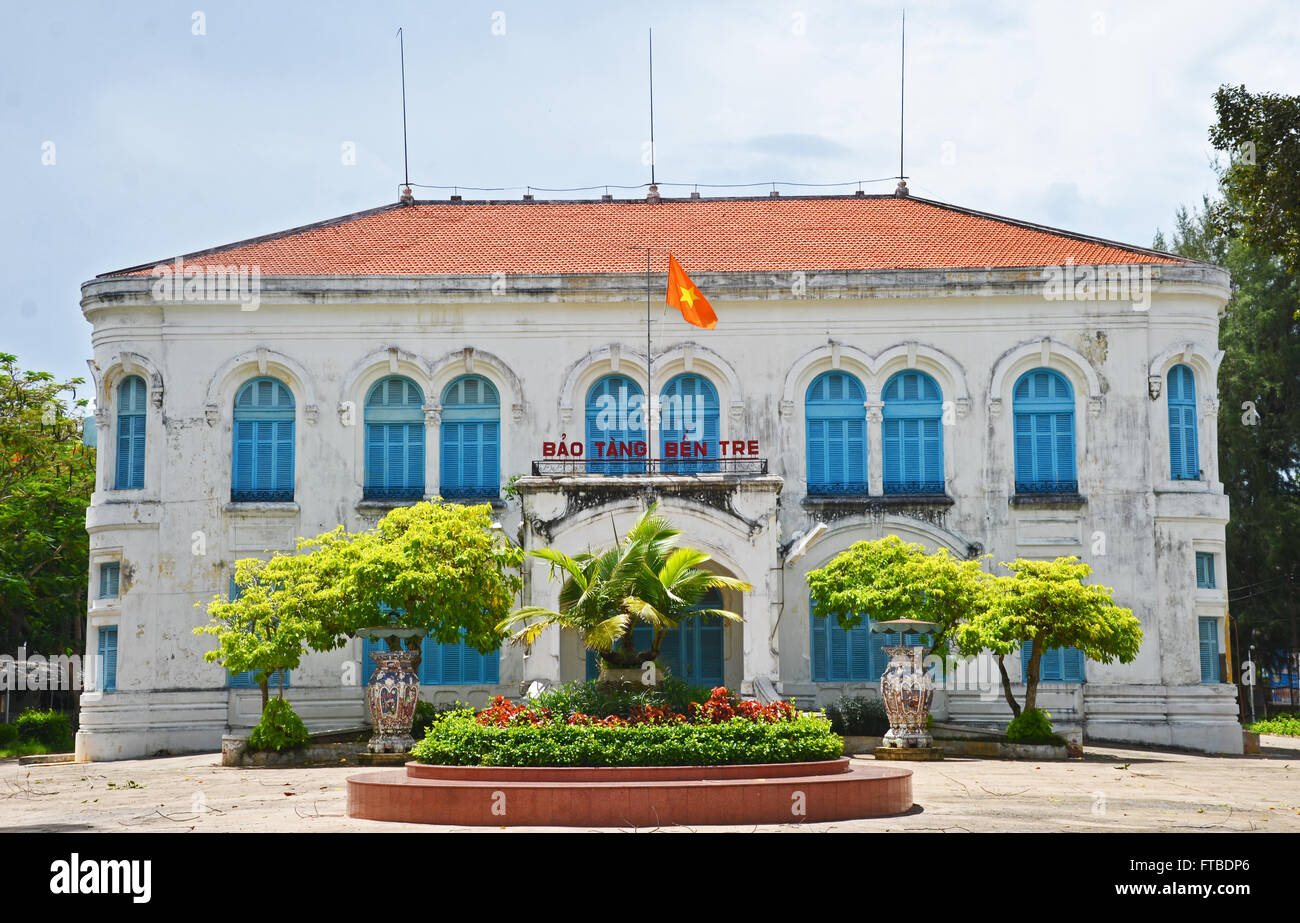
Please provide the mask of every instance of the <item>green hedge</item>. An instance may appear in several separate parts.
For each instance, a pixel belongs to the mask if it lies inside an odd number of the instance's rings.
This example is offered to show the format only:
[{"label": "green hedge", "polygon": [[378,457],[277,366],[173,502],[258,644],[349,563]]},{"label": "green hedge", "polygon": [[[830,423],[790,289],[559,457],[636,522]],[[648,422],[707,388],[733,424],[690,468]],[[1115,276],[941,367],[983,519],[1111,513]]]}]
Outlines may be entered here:
[{"label": "green hedge", "polygon": [[38,743],[48,748],[50,752],[61,753],[70,752],[75,749],[68,716],[52,709],[43,711],[28,708],[14,722],[20,742]]},{"label": "green hedge", "polygon": [[309,732],[288,701],[279,697],[271,697],[263,711],[259,724],[252,729],[248,741],[249,749],[253,751],[270,750],[279,751],[300,746],[306,743],[309,738]]},{"label": "green hedge", "polygon": [[843,696],[833,704],[825,706],[825,712],[831,723],[832,730],[839,735],[883,737],[891,726],[883,703],[880,699],[862,696]]},{"label": "green hedge", "polygon": [[1272,718],[1258,721],[1248,726],[1249,731],[1260,733],[1287,736],[1300,737],[1300,717],[1289,715],[1277,715]]},{"label": "green hedge", "polygon": [[18,731],[15,725],[0,723],[0,749],[6,748],[14,744],[18,738]]},{"label": "green hedge", "polygon": [[655,766],[739,764],[833,760],[843,754],[843,741],[831,731],[828,720],[813,715],[772,723],[735,719],[720,724],[647,724],[618,727],[558,724],[498,727],[479,724],[468,711],[444,717],[431,727],[426,737],[415,745],[411,753],[418,762],[443,765],[523,766]]}]

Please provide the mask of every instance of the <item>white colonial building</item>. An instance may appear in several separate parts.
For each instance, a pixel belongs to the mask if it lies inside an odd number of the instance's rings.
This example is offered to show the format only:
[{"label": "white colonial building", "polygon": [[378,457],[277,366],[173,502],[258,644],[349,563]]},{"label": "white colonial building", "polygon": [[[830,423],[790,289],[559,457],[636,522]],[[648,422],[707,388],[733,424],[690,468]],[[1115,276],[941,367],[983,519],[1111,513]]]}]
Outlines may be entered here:
[{"label": "white colonial building", "polygon": [[[193,635],[208,599],[227,591],[236,559],[292,549],[296,538],[335,528],[365,529],[391,506],[431,497],[493,503],[511,540],[577,551],[606,544],[654,499],[721,570],[755,587],[722,600],[745,617],[741,625],[700,624],[670,639],[665,658],[686,678],[815,704],[878,686],[881,638],[810,617],[806,576],[858,540],[890,535],[996,561],[1078,554],[1141,620],[1145,642],[1131,665],[1088,663],[1074,650],[1048,652],[1044,698],[1057,723],[1089,737],[1241,752],[1234,686],[1224,683],[1226,502],[1216,456],[1218,321],[1229,294],[1227,272],[1211,265],[915,198],[896,196],[552,202],[404,202],[101,277],[83,284],[82,308],[92,327],[100,470],[86,525],[91,535],[90,651],[104,654],[100,690],[83,694],[78,758],[103,759],[217,748],[222,732],[256,723],[258,690],[201,658],[213,641]],[[481,702],[532,681],[583,678],[589,669],[577,638],[556,635],[488,657],[457,647],[428,647],[423,668],[427,698]],[[363,643],[307,656],[285,693],[315,729],[361,724],[364,688],[354,683]],[[950,722],[997,725],[1010,715],[987,662],[938,695],[936,713]],[[717,329],[695,329],[663,304],[668,249],[714,304]],[[544,563],[531,559],[524,597],[554,606],[558,590]],[[638,409],[648,382],[658,399],[647,426]],[[648,357],[646,248],[651,247],[651,349]]]}]

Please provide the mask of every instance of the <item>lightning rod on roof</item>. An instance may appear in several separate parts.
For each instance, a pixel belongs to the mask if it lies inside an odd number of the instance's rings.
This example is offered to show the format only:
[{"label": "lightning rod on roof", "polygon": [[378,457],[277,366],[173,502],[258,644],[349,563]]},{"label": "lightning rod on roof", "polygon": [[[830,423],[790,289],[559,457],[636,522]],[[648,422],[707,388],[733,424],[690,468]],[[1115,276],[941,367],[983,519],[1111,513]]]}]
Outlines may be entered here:
[{"label": "lightning rod on roof", "polygon": [[653,31],[650,27],[649,32],[649,86],[650,108],[650,144],[649,153],[650,157],[651,181],[647,196],[647,202],[658,202],[660,198],[655,180],[654,124],[653,91]]},{"label": "lightning rod on roof", "polygon": [[403,132],[404,183],[400,200],[405,204],[409,204],[414,201],[409,182],[409,161],[407,151],[407,126],[405,88],[404,57],[404,41],[403,30],[400,26],[396,33],[399,40],[399,48],[401,75],[402,116]]},{"label": "lightning rod on roof", "polygon": [[895,192],[895,196],[904,197],[909,195],[904,170],[904,138],[905,66],[905,7],[902,12],[902,19],[900,31],[900,130],[899,153],[900,160],[898,177],[899,182]]}]

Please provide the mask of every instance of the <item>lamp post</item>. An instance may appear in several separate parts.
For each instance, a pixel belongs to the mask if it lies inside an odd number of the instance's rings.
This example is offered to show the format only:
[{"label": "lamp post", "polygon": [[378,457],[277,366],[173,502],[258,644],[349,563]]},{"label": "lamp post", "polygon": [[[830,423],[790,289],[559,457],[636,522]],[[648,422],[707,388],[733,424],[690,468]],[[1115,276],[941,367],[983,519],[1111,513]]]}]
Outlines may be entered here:
[{"label": "lamp post", "polygon": [[[927,727],[930,707],[934,692],[934,683],[925,666],[924,660],[929,647],[900,645],[883,648],[891,658],[881,678],[881,692],[890,726],[881,746],[874,751],[877,759],[942,760],[942,748],[934,747]],[[884,633],[923,634],[932,632],[939,623],[905,618],[871,623],[871,631]]]}]

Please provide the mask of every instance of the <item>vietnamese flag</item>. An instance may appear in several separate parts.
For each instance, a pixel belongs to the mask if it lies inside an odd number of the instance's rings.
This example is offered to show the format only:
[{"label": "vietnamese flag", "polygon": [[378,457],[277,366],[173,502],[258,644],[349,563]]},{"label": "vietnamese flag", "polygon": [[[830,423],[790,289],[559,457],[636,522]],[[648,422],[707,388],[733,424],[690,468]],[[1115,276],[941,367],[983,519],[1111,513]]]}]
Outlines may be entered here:
[{"label": "vietnamese flag", "polygon": [[711,329],[716,328],[717,318],[709,302],[670,253],[666,303],[679,309],[687,322],[700,328]]}]

